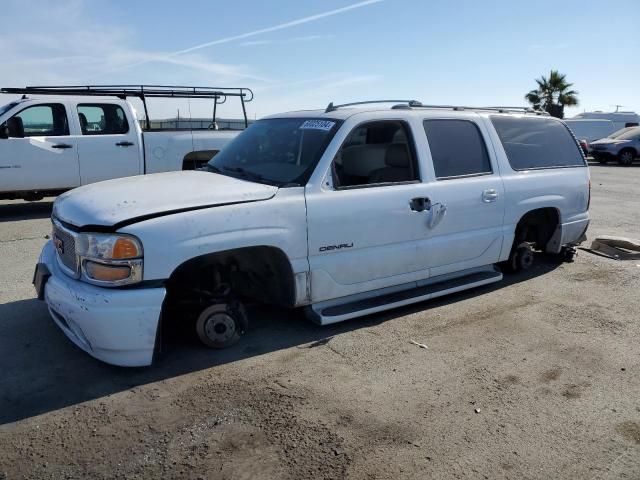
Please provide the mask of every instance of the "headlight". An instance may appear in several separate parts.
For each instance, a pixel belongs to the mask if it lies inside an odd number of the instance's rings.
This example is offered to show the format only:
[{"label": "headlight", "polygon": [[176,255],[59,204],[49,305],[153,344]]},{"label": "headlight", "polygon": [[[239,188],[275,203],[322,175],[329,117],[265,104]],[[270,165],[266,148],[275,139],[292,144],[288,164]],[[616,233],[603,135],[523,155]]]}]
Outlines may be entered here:
[{"label": "headlight", "polygon": [[79,235],[78,240],[77,251],[81,264],[81,271],[83,279],[90,283],[102,286],[118,286],[136,283],[142,281],[143,267],[143,253],[142,246],[139,240],[131,235],[111,234],[95,234],[88,233]]}]

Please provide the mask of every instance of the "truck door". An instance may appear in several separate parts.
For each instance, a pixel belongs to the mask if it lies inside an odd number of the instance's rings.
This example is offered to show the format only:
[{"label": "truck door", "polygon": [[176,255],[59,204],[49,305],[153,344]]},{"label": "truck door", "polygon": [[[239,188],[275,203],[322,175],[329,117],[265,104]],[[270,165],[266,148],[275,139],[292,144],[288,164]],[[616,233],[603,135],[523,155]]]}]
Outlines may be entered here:
[{"label": "truck door", "polygon": [[476,118],[457,119],[427,118],[422,122],[428,144],[424,146],[429,152],[433,169],[432,178],[424,187],[423,195],[429,198],[431,206],[422,227],[426,241],[420,243],[421,255],[428,255],[431,277],[469,268],[488,265],[498,262],[502,246],[505,205],[504,186],[493,151],[485,126]]},{"label": "truck door", "polygon": [[43,103],[26,106],[12,116],[10,138],[0,140],[0,192],[25,191],[62,190],[79,186],[79,176],[77,144],[76,139],[70,135],[68,113],[63,103]]},{"label": "truck door", "polygon": [[429,276],[427,259],[418,257],[418,238],[422,207],[420,196],[421,187],[415,147],[407,123],[397,120],[385,120],[364,123],[354,128],[346,138],[333,161],[332,170],[332,185],[325,185],[319,190],[314,186],[308,186],[306,195],[309,255],[312,301],[316,302],[414,281]]},{"label": "truck door", "polygon": [[135,119],[130,119],[119,103],[81,103],[77,105],[76,119],[79,125],[78,147],[80,166],[80,179],[82,185],[109,179],[137,175],[142,173],[142,151]]}]

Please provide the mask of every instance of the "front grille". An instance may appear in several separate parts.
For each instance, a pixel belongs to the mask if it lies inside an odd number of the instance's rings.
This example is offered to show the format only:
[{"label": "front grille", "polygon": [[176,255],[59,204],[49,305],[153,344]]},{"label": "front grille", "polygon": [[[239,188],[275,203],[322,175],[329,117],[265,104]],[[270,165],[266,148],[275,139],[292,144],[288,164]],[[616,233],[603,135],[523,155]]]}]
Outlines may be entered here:
[{"label": "front grille", "polygon": [[73,272],[77,272],[78,270],[76,250],[75,239],[72,234],[54,223],[53,232],[53,241],[57,254],[63,265]]}]

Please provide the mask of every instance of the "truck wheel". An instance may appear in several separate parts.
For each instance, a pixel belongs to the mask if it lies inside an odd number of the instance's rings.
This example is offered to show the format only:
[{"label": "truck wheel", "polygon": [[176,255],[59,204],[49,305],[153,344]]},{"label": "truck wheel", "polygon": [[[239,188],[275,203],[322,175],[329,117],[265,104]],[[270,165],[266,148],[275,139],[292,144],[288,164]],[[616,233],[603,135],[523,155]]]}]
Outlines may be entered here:
[{"label": "truck wheel", "polygon": [[240,303],[234,304],[215,304],[205,309],[200,315],[197,321],[196,326],[197,335],[203,344],[210,348],[219,349],[230,347],[239,341],[241,336],[246,332],[248,324],[246,313],[244,308]]},{"label": "truck wheel", "polygon": [[630,165],[633,161],[635,156],[633,151],[629,149],[625,149],[620,152],[618,156],[618,164],[626,166]]},{"label": "truck wheel", "polygon": [[534,255],[530,244],[526,242],[523,242],[513,249],[511,255],[506,263],[507,269],[511,272],[515,272],[528,270],[534,264]]}]

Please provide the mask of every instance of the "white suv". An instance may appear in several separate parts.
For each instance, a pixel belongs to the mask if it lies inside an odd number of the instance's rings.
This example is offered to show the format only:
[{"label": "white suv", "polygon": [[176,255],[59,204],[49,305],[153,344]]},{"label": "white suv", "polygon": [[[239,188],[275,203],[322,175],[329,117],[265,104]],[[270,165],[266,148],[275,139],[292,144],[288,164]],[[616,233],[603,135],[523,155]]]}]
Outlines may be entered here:
[{"label": "white suv", "polygon": [[191,311],[199,337],[207,345],[218,349],[235,343],[247,329],[246,303],[268,303],[288,307],[305,307],[310,318],[324,325],[502,280],[499,263],[511,270],[530,268],[534,249],[571,257],[571,247],[582,240],[589,222],[590,174],[576,139],[561,121],[535,113],[513,109],[425,106],[413,101],[391,106],[367,106],[330,106],[326,110],[285,113],[259,120],[213,158],[205,170],[166,173],[108,181],[72,190],[57,199],[53,213],[54,237],[44,248],[33,278],[40,298],[45,299],[56,323],[77,346],[105,362],[129,366],[150,365],[157,350],[160,321],[187,321]]}]

